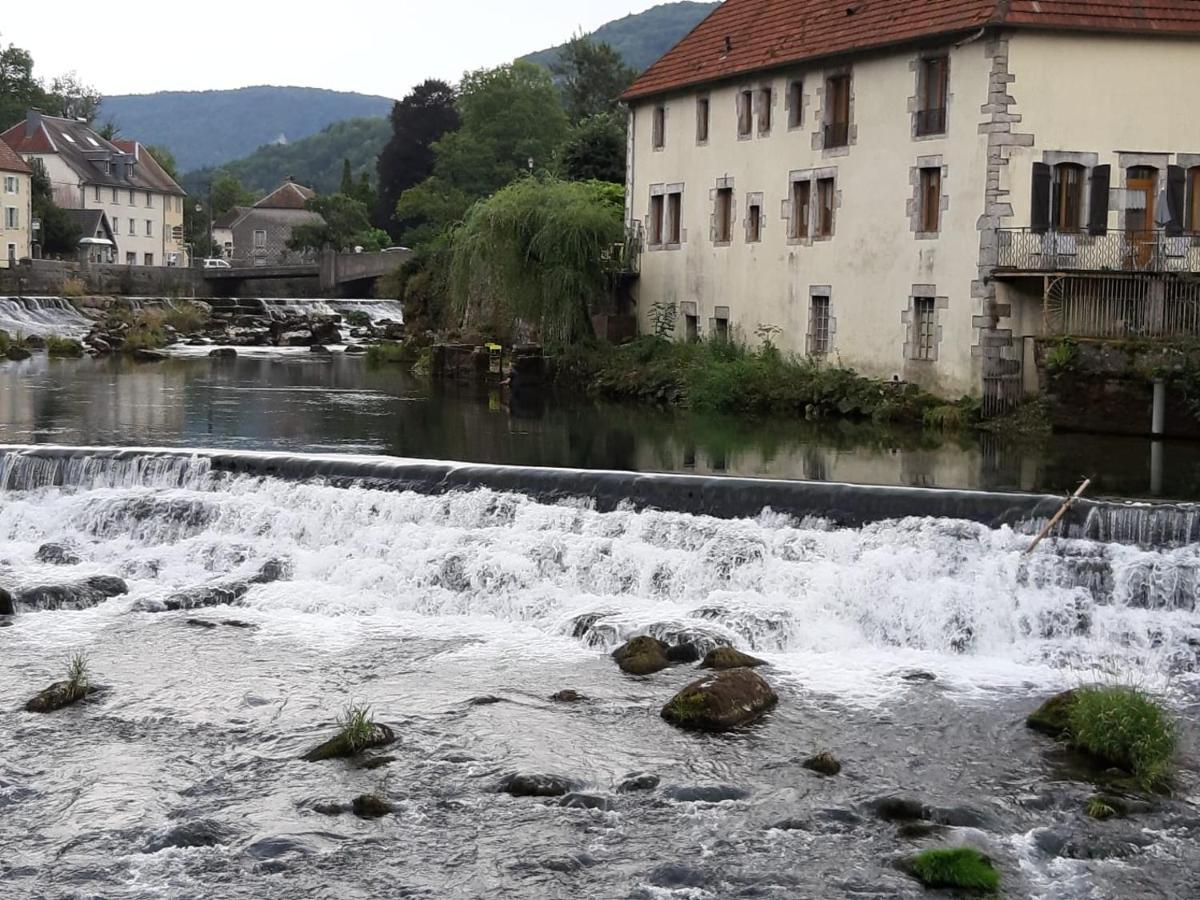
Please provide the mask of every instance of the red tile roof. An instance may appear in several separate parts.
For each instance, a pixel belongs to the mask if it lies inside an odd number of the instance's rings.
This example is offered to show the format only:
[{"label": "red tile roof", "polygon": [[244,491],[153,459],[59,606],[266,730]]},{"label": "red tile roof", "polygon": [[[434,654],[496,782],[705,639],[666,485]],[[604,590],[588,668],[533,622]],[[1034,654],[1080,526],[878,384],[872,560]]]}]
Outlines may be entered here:
[{"label": "red tile roof", "polygon": [[306,201],[316,197],[316,192],[289,179],[274,191],[254,204],[254,207],[261,209],[283,209],[302,210],[306,209]]},{"label": "red tile roof", "polygon": [[29,166],[16,151],[7,144],[4,140],[0,140],[0,171],[11,172],[15,172],[23,174],[31,174],[32,170]]},{"label": "red tile roof", "polygon": [[764,69],[863,50],[902,44],[929,37],[969,32],[988,25],[1156,34],[1200,35],[1200,2],[1196,0],[727,0],[636,80],[624,95],[626,101]]}]

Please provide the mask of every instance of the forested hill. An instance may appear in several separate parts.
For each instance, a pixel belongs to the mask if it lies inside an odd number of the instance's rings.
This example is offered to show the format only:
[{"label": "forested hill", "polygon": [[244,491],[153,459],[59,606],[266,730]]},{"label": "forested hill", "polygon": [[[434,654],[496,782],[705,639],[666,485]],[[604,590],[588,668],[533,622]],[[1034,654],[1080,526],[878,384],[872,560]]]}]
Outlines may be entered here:
[{"label": "forested hill", "polygon": [[262,146],[283,140],[292,143],[315,134],[331,123],[356,117],[386,116],[394,102],[389,98],[313,88],[258,86],[233,90],[161,93],[104,97],[97,120],[102,123],[112,120],[121,134],[150,144],[167,146],[174,154],[182,172],[220,164],[249,155]]},{"label": "forested hill", "polygon": [[[390,136],[390,121],[383,117],[351,119],[330,124],[316,134],[291,144],[264,146],[246,157],[221,165],[220,169],[238,179],[245,187],[254,191],[268,192],[278,186],[282,179],[289,176],[321,193],[337,192],[342,174],[343,160],[349,159],[355,176],[364,171],[374,177],[376,157]],[[204,191],[212,174],[212,167],[189,172],[183,176],[183,186],[191,193]]]},{"label": "forested hill", "polygon": [[[639,14],[630,15],[608,23],[588,35],[593,41],[608,43],[620,53],[627,65],[639,72],[645,70],[717,7],[720,3],[676,2],[659,5]],[[549,67],[557,58],[561,47],[554,47],[526,55],[523,59]]]}]

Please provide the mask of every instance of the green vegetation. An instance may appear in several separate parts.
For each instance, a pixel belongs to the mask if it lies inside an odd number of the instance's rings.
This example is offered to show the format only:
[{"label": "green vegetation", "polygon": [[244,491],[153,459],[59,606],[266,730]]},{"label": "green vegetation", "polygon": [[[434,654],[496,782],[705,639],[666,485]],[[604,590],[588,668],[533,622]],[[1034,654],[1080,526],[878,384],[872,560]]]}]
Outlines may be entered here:
[{"label": "green vegetation", "polygon": [[560,382],[606,399],[654,401],[737,415],[788,415],[811,419],[834,418],[869,419],[880,422],[923,422],[925,411],[942,403],[914,385],[895,385],[866,378],[850,369],[812,359],[785,355],[769,343],[753,350],[735,339],[712,338],[692,343],[673,342],[653,337],[642,337],[624,345],[579,344],[566,349],[558,359],[557,376]]},{"label": "green vegetation", "polygon": [[32,216],[41,222],[40,238],[44,255],[48,257],[63,257],[73,260],[78,251],[81,234],[80,229],[69,217],[65,210],[59,207],[53,198],[52,185],[44,164],[41,159],[35,159],[32,164],[31,191]]},{"label": "green vegetation", "polygon": [[1126,810],[1123,803],[1117,799],[1100,795],[1095,795],[1088,800],[1085,806],[1085,814],[1092,818],[1103,821],[1111,818],[1125,816]]},{"label": "green vegetation", "polygon": [[52,79],[49,85],[34,74],[34,60],[27,50],[10,44],[6,47],[0,45],[0,131],[6,130],[12,125],[24,119],[28,109],[38,108],[53,116],[70,116],[92,120],[97,113],[100,97],[95,89],[81,82],[73,72]]},{"label": "green vegetation", "polygon": [[357,753],[371,745],[375,732],[375,724],[371,718],[371,710],[370,706],[351,703],[344,711],[338,720],[340,730],[336,739],[340,739],[353,753]]},{"label": "green vegetation", "polygon": [[700,720],[707,714],[707,696],[700,692],[686,693],[681,692],[672,698],[664,712],[664,718],[679,723],[687,723]]},{"label": "green vegetation", "polygon": [[981,415],[981,409],[978,401],[970,397],[963,397],[957,403],[949,404],[942,404],[926,409],[923,415],[923,423],[927,428],[944,431],[959,431],[978,422]]},{"label": "green vegetation", "polygon": [[1067,337],[1047,346],[1043,362],[1045,368],[1052,378],[1075,370],[1079,358],[1079,349],[1078,342],[1072,338]]},{"label": "green vegetation", "polygon": [[79,358],[83,356],[83,348],[81,343],[77,340],[51,335],[46,338],[46,349],[49,357]]},{"label": "green vegetation", "polygon": [[372,227],[369,218],[367,205],[352,196],[339,193],[326,196],[319,196],[306,202],[306,208],[322,216],[322,221],[295,226],[286,245],[291,249],[299,251],[318,250],[328,247],[341,251],[350,251],[360,246],[366,251],[377,251],[389,245],[390,239],[387,233]]},{"label": "green vegetation", "polygon": [[417,364],[423,350],[413,342],[405,341],[403,342],[374,344],[368,347],[366,357],[368,365],[373,366],[384,364],[400,365],[411,369]]},{"label": "green vegetation", "polygon": [[619,186],[596,182],[568,182],[549,177],[521,178],[474,206],[451,237],[450,292],[457,318],[478,326],[485,324],[508,330],[516,320],[535,327],[548,345],[561,346],[591,332],[589,309],[608,294],[612,274],[604,259],[607,250],[623,236],[623,192]]},{"label": "green vegetation", "polygon": [[978,851],[967,847],[950,849],[933,849],[922,852],[909,861],[909,867],[913,875],[927,887],[936,888],[955,888],[991,892],[999,887],[1000,877],[990,861]]},{"label": "green vegetation", "polygon": [[1169,784],[1178,741],[1177,728],[1165,710],[1158,702],[1135,688],[1125,686],[1084,687],[1075,691],[1068,710],[1068,739],[1071,745],[1131,774],[1146,789],[1160,789]]},{"label": "green vegetation", "polygon": [[106,329],[115,329],[125,325],[121,349],[126,352],[145,349],[159,349],[173,343],[177,335],[194,333],[203,329],[208,322],[209,314],[206,308],[198,304],[180,300],[164,308],[150,307],[135,310],[129,303],[116,302],[109,308],[105,322]]},{"label": "green vegetation", "polygon": [[89,668],[89,662],[85,653],[80,652],[71,656],[68,661],[67,677],[64,690],[68,702],[73,702],[86,696],[90,687]]},{"label": "green vegetation", "polygon": [[1049,403],[1042,397],[1026,400],[1004,415],[999,417],[980,422],[978,427],[983,430],[1006,436],[1037,439],[1047,436],[1052,432]]}]

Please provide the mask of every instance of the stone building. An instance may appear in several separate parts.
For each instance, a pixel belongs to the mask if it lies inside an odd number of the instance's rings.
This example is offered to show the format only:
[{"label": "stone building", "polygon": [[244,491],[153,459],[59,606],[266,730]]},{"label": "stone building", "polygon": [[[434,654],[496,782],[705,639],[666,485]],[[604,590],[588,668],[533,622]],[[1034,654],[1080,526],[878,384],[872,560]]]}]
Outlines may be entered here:
[{"label": "stone building", "polygon": [[288,179],[274,191],[250,207],[235,207],[214,222],[214,241],[234,266],[262,266],[292,263],[300,260],[300,255],[286,247],[295,226],[323,221],[320,215],[307,209],[307,202],[316,196],[315,191]]},{"label": "stone building", "polygon": [[1189,86],[1200,77],[1200,4],[1183,0],[842,0],[727,0],[630,87],[627,223],[643,245],[636,295],[643,331],[666,316],[680,339],[731,334],[754,343],[757,331],[787,350],[840,361],[876,378],[910,380],[949,397],[972,392],[994,408],[1006,406],[1030,387],[1028,343],[1037,335],[1068,333],[1099,336],[1200,334],[1200,290],[1191,276],[1200,271],[1200,117],[1187,114]]}]

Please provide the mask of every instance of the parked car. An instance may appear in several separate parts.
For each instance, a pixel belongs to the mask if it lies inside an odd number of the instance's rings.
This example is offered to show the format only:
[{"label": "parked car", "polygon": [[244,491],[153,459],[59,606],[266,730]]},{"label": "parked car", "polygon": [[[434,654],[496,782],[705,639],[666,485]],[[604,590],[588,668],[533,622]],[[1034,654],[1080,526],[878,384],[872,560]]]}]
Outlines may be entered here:
[{"label": "parked car", "polygon": [[204,269],[228,269],[232,267],[227,260],[216,258],[205,258],[202,262]]}]

